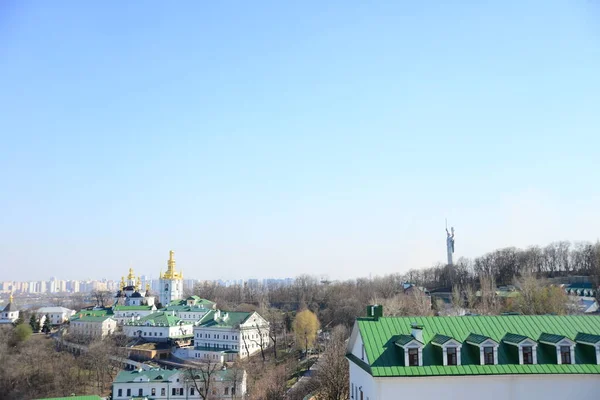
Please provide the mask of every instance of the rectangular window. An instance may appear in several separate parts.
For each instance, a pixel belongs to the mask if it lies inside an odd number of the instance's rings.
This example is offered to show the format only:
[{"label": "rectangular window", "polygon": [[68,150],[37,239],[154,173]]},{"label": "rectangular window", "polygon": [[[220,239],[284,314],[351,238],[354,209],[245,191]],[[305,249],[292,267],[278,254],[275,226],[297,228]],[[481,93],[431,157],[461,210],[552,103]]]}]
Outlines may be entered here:
[{"label": "rectangular window", "polygon": [[161,396],[166,396],[166,390],[165,388],[161,388]]},{"label": "rectangular window", "polygon": [[131,389],[127,389],[127,397],[131,396]]},{"label": "rectangular window", "polygon": [[227,387],[225,387],[224,391],[224,395],[228,395],[229,393],[229,388]]},{"label": "rectangular window", "polygon": [[457,349],[454,347],[451,347],[447,348],[447,365],[452,366],[458,365],[457,364]]},{"label": "rectangular window", "polygon": [[494,365],[494,348],[492,347],[484,347],[484,364],[487,365]]},{"label": "rectangular window", "polygon": [[118,389],[118,397],[121,397],[122,395],[122,389]]},{"label": "rectangular window", "polygon": [[141,396],[139,397],[143,396],[143,388],[139,388],[138,391],[138,396]]},{"label": "rectangular window", "polygon": [[182,397],[184,394],[184,388],[180,388],[179,391],[179,393]]},{"label": "rectangular window", "polygon": [[527,346],[522,348],[523,356],[523,364],[533,364],[533,355],[532,348],[531,346]]},{"label": "rectangular window", "polygon": [[564,364],[571,364],[571,354],[570,347],[568,346],[562,346],[560,347],[561,359],[561,363]]},{"label": "rectangular window", "polygon": [[418,351],[418,349],[412,348],[408,350],[409,364],[409,366],[419,366]]},{"label": "rectangular window", "polygon": [[172,395],[176,395],[177,391],[177,389],[176,388],[172,388]]},{"label": "rectangular window", "polygon": [[195,388],[190,388],[190,395],[195,395]]},{"label": "rectangular window", "polygon": [[154,396],[156,395],[156,390],[157,389],[153,388],[151,390],[151,395]]}]

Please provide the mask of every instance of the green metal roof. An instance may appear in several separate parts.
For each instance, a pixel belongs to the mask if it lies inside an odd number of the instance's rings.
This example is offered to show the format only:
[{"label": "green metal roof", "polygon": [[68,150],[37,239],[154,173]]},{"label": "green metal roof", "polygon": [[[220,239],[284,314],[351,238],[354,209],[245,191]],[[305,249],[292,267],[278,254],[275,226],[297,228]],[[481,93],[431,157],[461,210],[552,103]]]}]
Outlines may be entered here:
[{"label": "green metal roof", "polygon": [[437,334],[432,338],[431,342],[435,344],[442,345],[454,338],[447,336],[439,334]]},{"label": "green metal roof", "polygon": [[395,344],[402,346],[403,346],[409,343],[414,340],[420,343],[419,341],[415,339],[412,335],[399,335],[398,339],[395,342]]},{"label": "green metal roof", "polygon": [[546,333],[542,332],[544,333],[541,333],[538,339],[538,341],[543,342],[557,343],[566,338],[564,335]]},{"label": "green metal roof", "polygon": [[578,333],[575,338],[576,343],[577,342],[581,342],[597,344],[600,340],[600,335],[596,335],[584,333]]},{"label": "green metal roof", "polygon": [[[369,318],[359,318],[357,322],[370,364],[362,363],[351,356],[347,357],[375,377],[396,376],[515,374],[600,374],[600,365],[595,365],[595,354],[591,346],[575,346],[575,365],[556,365],[556,352],[548,345],[537,346],[537,365],[518,365],[518,358],[513,356],[514,346],[502,343],[502,339],[507,333],[516,332],[520,335],[536,339],[543,333],[548,332],[574,339],[579,332],[583,332],[600,335],[600,318],[596,316],[466,316],[464,317],[380,317],[377,321]],[[460,342],[464,342],[473,333],[484,337],[488,337],[499,343],[498,350],[498,365],[480,365],[479,352],[475,346],[463,346],[460,366],[444,366],[438,347],[430,343],[436,334],[451,337]],[[424,326],[423,333],[423,367],[405,367],[401,351],[395,344],[401,335],[410,335],[411,325],[415,321]]]},{"label": "green metal roof", "polygon": [[155,312],[139,319],[139,320],[127,322],[125,325],[138,326],[144,326],[148,325],[153,326],[176,326],[181,324],[191,324],[191,322],[185,321],[177,317],[165,312]]},{"label": "green metal roof", "polygon": [[80,320],[93,321],[92,317],[93,318],[102,317],[101,321],[105,320],[107,316],[113,316],[113,312],[111,308],[102,308],[104,309],[88,310],[82,310],[73,315],[70,319],[72,321],[76,320]]},{"label": "green metal roof", "polygon": [[133,306],[121,305],[117,305],[113,307],[114,311],[143,311],[152,310],[153,306],[144,305],[140,306]]},{"label": "green metal roof", "polygon": [[39,400],[101,400],[101,397],[94,395],[88,395],[86,396],[72,396],[66,397],[52,398],[36,399]]},{"label": "green metal roof", "polygon": [[221,315],[227,314],[227,318],[218,318],[216,321],[215,318],[216,310],[211,310],[200,320],[198,325],[202,327],[220,328],[224,328],[228,329],[234,327],[236,327],[247,320],[253,313],[247,312],[221,311]]},{"label": "green metal roof", "polygon": [[529,338],[526,336],[512,333],[508,333],[501,339],[505,342],[513,343],[518,344],[528,339],[532,340],[534,340]]},{"label": "green metal roof", "polygon": [[72,317],[71,321],[90,322],[102,322],[108,319],[114,317],[111,315],[107,315],[103,316],[85,316],[73,318]]},{"label": "green metal roof", "polygon": [[162,382],[167,381],[173,375],[179,371],[175,370],[151,369],[153,370],[140,371],[136,370],[132,371],[120,371],[114,381],[114,383],[125,383],[132,382],[136,379],[142,377],[151,381]]},{"label": "green metal roof", "polygon": [[474,333],[471,333],[465,340],[465,342],[480,344],[486,341],[487,340],[494,340],[488,336],[478,334]]}]

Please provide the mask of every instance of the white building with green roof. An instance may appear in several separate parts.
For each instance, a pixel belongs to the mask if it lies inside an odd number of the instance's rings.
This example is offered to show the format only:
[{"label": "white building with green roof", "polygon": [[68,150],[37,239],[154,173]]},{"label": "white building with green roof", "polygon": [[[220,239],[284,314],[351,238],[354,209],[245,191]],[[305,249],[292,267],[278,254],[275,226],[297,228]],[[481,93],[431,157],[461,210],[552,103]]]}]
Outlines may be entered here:
[{"label": "white building with green roof", "polygon": [[113,307],[114,317],[118,324],[122,325],[127,322],[134,321],[138,320],[151,314],[157,311],[157,307],[154,304],[150,305],[116,305]]},{"label": "white building with green roof", "polygon": [[457,399],[482,398],[489,400],[529,400],[533,398],[555,399],[574,398],[596,398],[600,392],[600,318],[596,316],[528,316],[514,315],[498,316],[430,317],[382,317],[380,307],[369,306],[368,313],[373,317],[357,318],[348,344],[347,353],[349,364],[351,400],[383,400],[410,397],[422,399]]},{"label": "white building with green roof", "polygon": [[194,346],[187,349],[186,358],[198,360],[211,360],[219,362],[232,361],[237,358],[245,358],[261,351],[261,346],[264,350],[270,346],[269,323],[256,312],[242,312],[215,310],[210,310],[194,327]]},{"label": "white building with green roof", "polygon": [[102,309],[90,310],[82,310],[71,317],[68,330],[69,334],[91,338],[102,338],[112,334],[117,330],[117,322],[113,317],[112,310],[103,308]]},{"label": "white building with green roof", "polygon": [[165,342],[171,340],[191,340],[194,326],[192,322],[183,320],[175,315],[174,311],[167,312],[166,311],[156,312],[134,321],[128,321],[123,326],[123,331],[126,336],[133,338],[142,338],[151,342]]},{"label": "white building with green roof", "polygon": [[112,390],[112,399],[116,400],[145,399],[159,400],[166,399],[240,399],[245,397],[247,376],[246,372],[241,369],[218,369],[208,375],[198,368],[191,371],[154,369],[146,371],[121,371],[113,381]]},{"label": "white building with green roof", "polygon": [[171,312],[175,312],[176,316],[186,321],[197,322],[201,320],[208,312],[215,309],[216,303],[194,295],[182,300],[176,300],[170,303],[160,311]]}]

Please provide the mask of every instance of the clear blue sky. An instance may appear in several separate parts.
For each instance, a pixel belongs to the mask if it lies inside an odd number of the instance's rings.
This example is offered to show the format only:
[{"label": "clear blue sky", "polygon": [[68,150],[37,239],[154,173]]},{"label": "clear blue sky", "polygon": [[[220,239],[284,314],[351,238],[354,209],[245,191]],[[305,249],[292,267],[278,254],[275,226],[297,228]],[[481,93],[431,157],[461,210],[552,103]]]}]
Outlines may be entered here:
[{"label": "clear blue sky", "polygon": [[77,2],[0,1],[0,211],[0,248],[3,266],[0,280],[66,279],[121,276],[131,263],[138,273],[156,276],[173,248],[186,276],[203,279],[294,276],[302,272],[341,278],[382,274],[430,265],[445,258],[444,217],[456,228],[456,256],[475,256],[502,246],[544,245],[554,240],[598,240],[600,222],[600,3],[596,1],[556,1],[440,2],[288,1],[187,2],[129,1]]}]

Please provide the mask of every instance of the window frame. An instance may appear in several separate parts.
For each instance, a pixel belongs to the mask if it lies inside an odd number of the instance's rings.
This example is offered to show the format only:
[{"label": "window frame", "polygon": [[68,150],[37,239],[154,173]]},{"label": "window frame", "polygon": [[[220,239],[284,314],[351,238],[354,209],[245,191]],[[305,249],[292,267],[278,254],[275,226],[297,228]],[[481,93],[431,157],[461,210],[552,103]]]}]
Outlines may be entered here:
[{"label": "window frame", "polygon": [[521,349],[522,353],[523,363],[523,365],[532,365],[534,364],[533,359],[533,346],[523,346]]},{"label": "window frame", "polygon": [[447,347],[446,352],[446,362],[448,366],[457,366],[458,364],[458,348],[453,346],[449,347]]},{"label": "window frame", "polygon": [[419,349],[417,348],[409,348],[407,349],[408,353],[408,358],[409,366],[419,366]]},{"label": "window frame", "polygon": [[[561,364],[565,364],[568,365],[572,364],[571,353],[571,346],[561,345],[559,348],[560,353],[561,357]],[[563,350],[567,349],[566,350],[566,351]]]},{"label": "window frame", "polygon": [[492,346],[483,346],[483,351],[484,365],[493,365],[495,364],[495,360],[494,347]]}]

